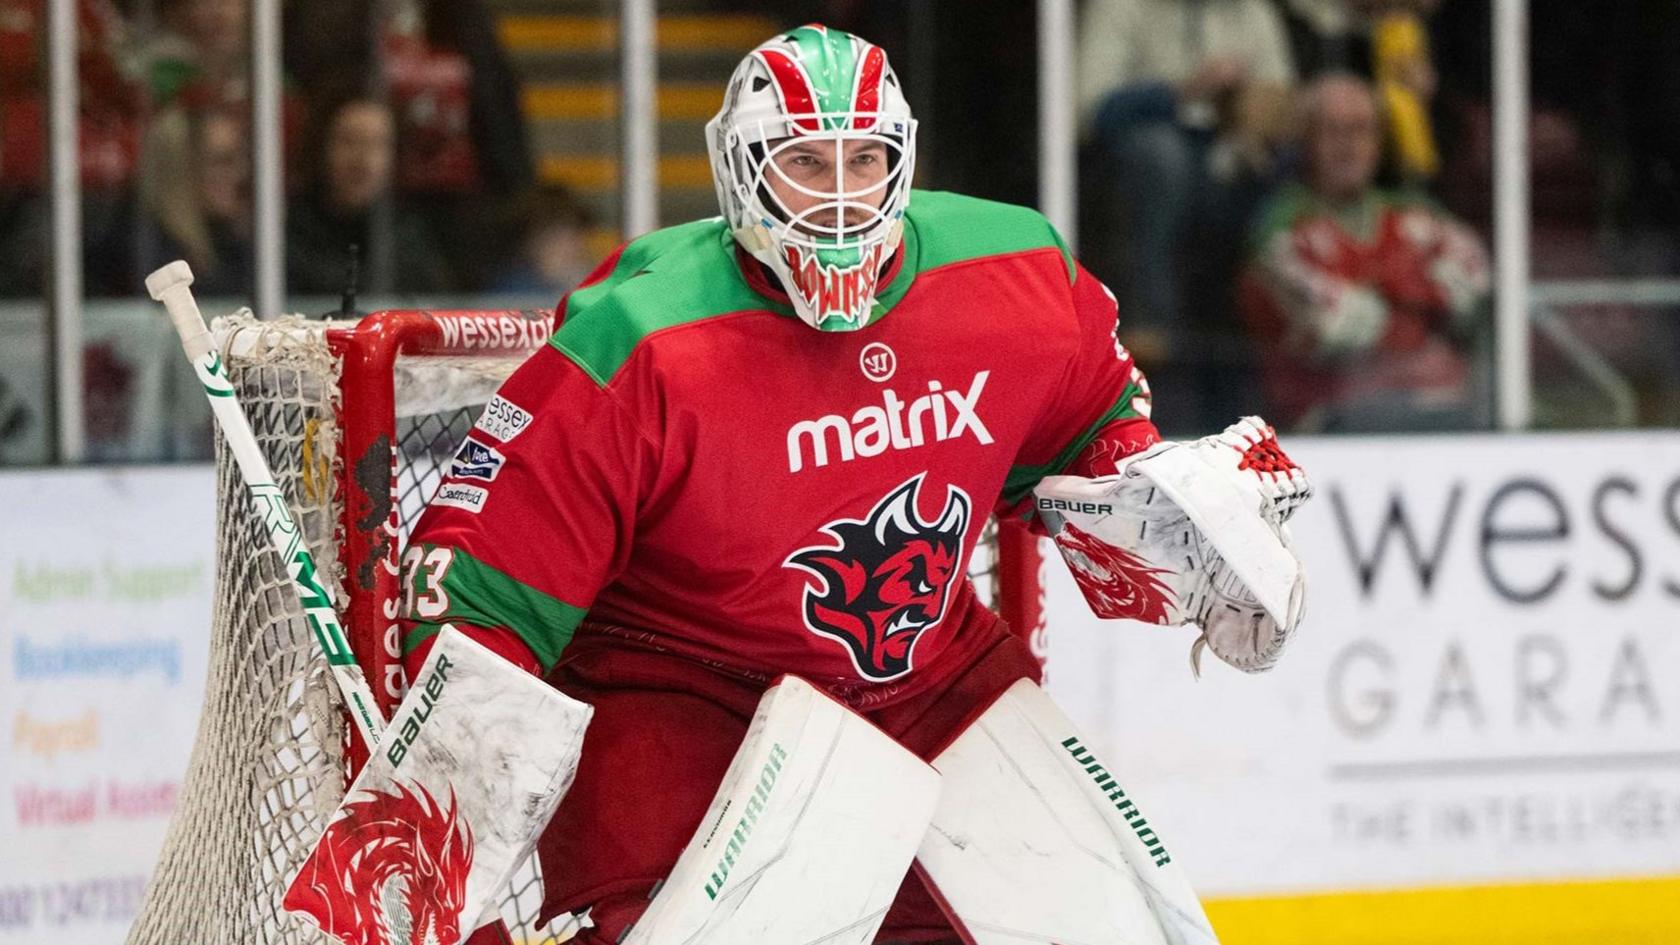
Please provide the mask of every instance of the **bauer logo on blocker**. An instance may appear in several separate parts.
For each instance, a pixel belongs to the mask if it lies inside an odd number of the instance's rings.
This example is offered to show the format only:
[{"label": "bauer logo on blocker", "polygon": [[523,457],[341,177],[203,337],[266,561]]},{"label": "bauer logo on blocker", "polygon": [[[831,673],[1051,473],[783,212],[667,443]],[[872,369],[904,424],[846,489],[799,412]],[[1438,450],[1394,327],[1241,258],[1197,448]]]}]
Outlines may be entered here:
[{"label": "bauer logo on blocker", "polygon": [[892,378],[896,371],[896,353],[884,343],[872,342],[864,347],[860,353],[859,362],[862,372],[867,379],[877,382],[884,382]]}]

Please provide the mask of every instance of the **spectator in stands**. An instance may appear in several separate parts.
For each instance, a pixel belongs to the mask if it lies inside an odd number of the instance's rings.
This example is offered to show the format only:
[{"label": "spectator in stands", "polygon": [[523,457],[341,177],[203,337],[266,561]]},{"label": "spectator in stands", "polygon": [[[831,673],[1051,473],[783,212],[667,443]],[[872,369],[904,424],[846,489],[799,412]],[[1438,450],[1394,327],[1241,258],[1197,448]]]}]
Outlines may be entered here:
[{"label": "spectator in stands", "polygon": [[145,273],[176,258],[185,258],[194,269],[196,290],[205,295],[248,296],[252,279],[251,207],[249,134],[242,113],[224,108],[202,110],[176,107],[156,114],[146,136],[140,180],[140,204],[150,227],[151,244],[140,255]]},{"label": "spectator in stands", "polygon": [[1229,220],[1239,245],[1245,215],[1238,206],[1241,184],[1269,171],[1274,147],[1285,138],[1288,94],[1294,73],[1282,19],[1270,0],[1091,0],[1083,15],[1079,56],[1079,106],[1097,165],[1088,176],[1104,186],[1094,197],[1110,205],[1115,218],[1097,230],[1116,230],[1122,239],[1118,247],[1106,247],[1116,258],[1116,288],[1129,326],[1154,328],[1169,345],[1182,317],[1180,254],[1198,219]]},{"label": "spectator in stands", "polygon": [[509,229],[519,234],[516,261],[493,281],[490,288],[494,293],[527,294],[551,303],[578,284],[597,262],[586,241],[592,222],[590,215],[569,193],[559,189],[546,188],[532,193],[513,203]]},{"label": "spectator in stands", "polygon": [[150,90],[155,104],[166,105],[185,95],[194,106],[203,107],[240,101],[247,98],[249,60],[246,54],[248,37],[247,8],[249,0],[159,0],[158,11],[162,28],[148,43],[145,58],[149,65]]},{"label": "spectator in stands", "polygon": [[[77,158],[83,190],[84,286],[89,295],[132,294],[132,256],[123,250],[131,231],[131,190],[138,158],[143,95],[129,68],[131,57],[129,32],[115,4],[107,0],[73,0],[78,38],[75,67],[78,78]],[[41,291],[47,240],[47,126],[45,0],[0,0],[0,295],[35,295]]]},{"label": "spectator in stands", "polygon": [[1439,5],[1439,0],[1284,0],[1282,7],[1297,62],[1304,77],[1327,72],[1352,72],[1375,81],[1382,106],[1391,169],[1398,179],[1423,184],[1438,174],[1440,162],[1429,112],[1438,83],[1425,22]]},{"label": "spectator in stands", "polygon": [[448,291],[455,285],[447,260],[425,225],[406,202],[392,196],[392,184],[396,147],[395,116],[385,100],[361,93],[332,97],[320,106],[319,115],[306,139],[306,187],[288,208],[288,289],[295,294],[340,294],[346,287],[353,246],[358,258],[358,289],[378,293]]},{"label": "spectator in stands", "polygon": [[492,15],[481,0],[295,0],[288,17],[288,65],[299,84],[310,89],[343,81],[345,70],[377,63],[379,87],[387,89],[396,118],[398,149],[393,181],[397,193],[426,199],[419,206],[441,238],[450,239],[458,272],[469,288],[481,287],[505,261],[506,246],[486,209],[527,190],[535,181],[518,79],[500,45]]},{"label": "spectator in stands", "polygon": [[1369,82],[1348,74],[1328,74],[1314,81],[1303,94],[1305,180],[1285,187],[1269,201],[1256,232],[1252,260],[1241,287],[1242,309],[1260,349],[1270,419],[1297,429],[1348,432],[1464,428],[1484,425],[1483,406],[1472,385],[1474,340],[1485,323],[1490,284],[1486,251],[1477,235],[1425,200],[1373,187],[1381,152],[1382,124],[1375,94]]}]

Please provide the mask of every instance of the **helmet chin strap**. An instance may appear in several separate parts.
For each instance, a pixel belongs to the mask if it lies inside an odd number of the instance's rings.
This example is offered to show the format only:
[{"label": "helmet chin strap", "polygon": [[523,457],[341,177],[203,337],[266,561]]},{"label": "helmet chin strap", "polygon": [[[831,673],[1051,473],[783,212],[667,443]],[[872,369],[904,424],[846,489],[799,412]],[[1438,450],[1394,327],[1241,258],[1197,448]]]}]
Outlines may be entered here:
[{"label": "helmet chin strap", "polygon": [[802,320],[821,331],[848,331],[863,328],[869,323],[881,276],[886,274],[901,244],[901,224],[894,222],[885,235],[858,245],[825,252],[822,248],[790,242],[782,245],[780,255],[772,254],[770,264]]},{"label": "helmet chin strap", "polygon": [[[750,286],[761,294],[777,300],[785,300],[796,307],[794,287],[790,287],[776,267],[752,253],[750,244],[757,242],[768,250],[769,246],[762,236],[762,227],[735,233],[738,245],[737,262]],[[896,269],[904,251],[901,238],[884,255],[875,274],[876,294],[896,277]],[[868,322],[867,312],[856,327],[864,327]]]}]

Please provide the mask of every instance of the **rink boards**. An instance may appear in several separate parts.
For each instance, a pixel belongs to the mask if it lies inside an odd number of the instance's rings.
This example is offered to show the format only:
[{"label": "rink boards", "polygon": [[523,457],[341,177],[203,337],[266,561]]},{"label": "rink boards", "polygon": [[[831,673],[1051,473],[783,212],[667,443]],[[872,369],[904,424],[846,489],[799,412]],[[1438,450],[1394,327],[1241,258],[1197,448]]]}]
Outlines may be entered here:
[{"label": "rink boards", "polygon": [[1217,664],[1198,683],[1188,672],[1188,632],[1088,619],[1059,563],[1048,568],[1051,691],[1103,750],[1126,768],[1228,941],[1245,943],[1562,942],[1680,941],[1680,455],[1680,437],[1668,433],[1288,441],[1288,448],[1312,473],[1318,495],[1291,526],[1310,579],[1305,622],[1274,672],[1251,677]]},{"label": "rink boards", "polygon": [[[1224,941],[1248,945],[1680,942],[1680,435],[1597,435],[1289,441],[1320,489],[1293,529],[1311,579],[1306,622],[1276,671],[1252,678],[1209,661],[1199,682],[1189,676],[1189,631],[1095,622],[1057,561],[1047,566],[1052,692],[1116,769],[1202,893]],[[0,943],[119,943],[158,845],[197,720],[214,566],[210,470],[198,468],[0,472],[8,503],[0,529],[0,923]]]}]

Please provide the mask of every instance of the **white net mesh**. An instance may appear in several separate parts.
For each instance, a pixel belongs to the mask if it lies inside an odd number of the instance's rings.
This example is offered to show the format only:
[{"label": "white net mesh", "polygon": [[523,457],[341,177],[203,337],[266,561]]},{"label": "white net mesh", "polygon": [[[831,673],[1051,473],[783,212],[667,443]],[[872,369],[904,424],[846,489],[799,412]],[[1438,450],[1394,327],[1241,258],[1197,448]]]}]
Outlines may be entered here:
[{"label": "white net mesh", "polygon": [[[128,936],[133,945],[223,942],[312,943],[328,941],[280,907],[280,895],[343,793],[344,715],[281,560],[271,552],[263,524],[250,510],[243,480],[217,432],[217,576],[205,704],[183,791],[141,913]],[[230,358],[230,375],[277,482],[282,486],[328,580],[335,581],[340,568],[332,538],[336,519],[331,484],[337,368],[323,348],[278,343],[254,358]]]},{"label": "white net mesh", "polygon": [[[243,481],[217,434],[218,571],[205,702],[187,778],[140,915],[131,929],[128,945],[178,945],[215,942],[230,945],[328,945],[330,940],[279,906],[285,888],[344,794],[346,730],[342,705],[289,582],[260,521],[251,514]],[[340,365],[328,349],[322,325],[297,319],[264,322],[237,316],[217,322],[225,361],[251,425],[342,610],[345,605],[338,465],[341,461],[340,425]],[[490,396],[521,358],[406,357],[392,367],[397,402],[395,491],[399,548],[440,483],[449,460]],[[552,945],[572,937],[576,924],[565,916],[540,929],[535,922],[543,897],[535,861],[518,871],[499,905],[516,945]],[[996,607],[994,523],[989,522],[970,571],[984,601]]]}]

